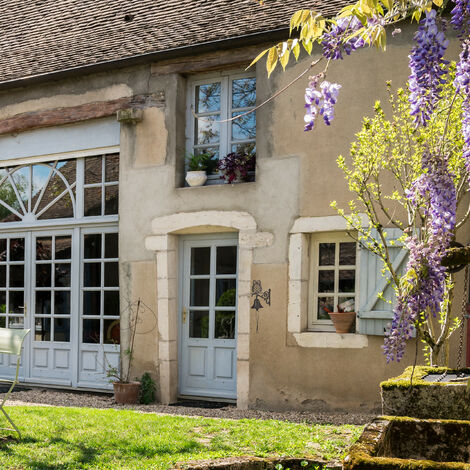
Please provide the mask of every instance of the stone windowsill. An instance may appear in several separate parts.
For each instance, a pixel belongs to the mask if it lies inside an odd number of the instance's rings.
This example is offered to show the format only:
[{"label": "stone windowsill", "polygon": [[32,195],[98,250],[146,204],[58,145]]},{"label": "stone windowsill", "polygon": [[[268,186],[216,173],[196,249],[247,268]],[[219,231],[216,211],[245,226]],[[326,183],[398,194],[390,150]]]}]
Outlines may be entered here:
[{"label": "stone windowsill", "polygon": [[344,334],[340,334],[333,332],[310,332],[294,333],[293,335],[297,343],[300,347],[317,348],[335,348],[356,349],[368,347],[368,340],[367,335],[363,335],[352,333]]}]

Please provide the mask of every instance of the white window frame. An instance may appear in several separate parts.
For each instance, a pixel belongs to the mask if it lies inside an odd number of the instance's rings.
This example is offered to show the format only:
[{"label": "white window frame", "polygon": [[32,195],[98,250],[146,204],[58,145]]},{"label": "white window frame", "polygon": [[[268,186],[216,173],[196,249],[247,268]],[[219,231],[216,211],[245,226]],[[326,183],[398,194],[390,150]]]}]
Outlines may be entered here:
[{"label": "white window frame", "polygon": [[[353,265],[339,265],[339,244],[343,242],[350,243],[356,241],[346,233],[338,232],[334,233],[324,233],[312,234],[310,237],[310,255],[309,278],[308,311],[308,329],[312,331],[335,331],[332,321],[318,318],[318,297],[334,297],[334,307],[336,308],[338,296],[349,297],[354,297],[355,301],[355,312],[357,307],[358,293],[358,246],[356,242],[356,263]],[[355,289],[354,293],[340,293],[338,290],[338,284],[339,270],[355,270]],[[335,260],[334,265],[329,265],[323,267],[319,266],[319,247],[321,243],[335,243]],[[334,291],[330,293],[318,293],[318,278],[319,272],[324,270],[334,270]]]},{"label": "white window frame", "polygon": [[[231,81],[242,78],[256,78],[255,72],[241,72],[227,71],[221,72],[196,76],[188,81],[187,101],[186,138],[186,149],[187,155],[194,153],[194,144],[195,118],[193,113],[195,100],[195,91],[197,86],[217,82],[221,82],[221,103],[219,116],[219,120],[225,120],[232,117],[232,90]],[[233,144],[231,136],[231,121],[220,123],[219,150],[219,157],[222,158],[231,152],[231,147]],[[236,141],[237,144],[256,142],[256,134],[254,139]],[[218,175],[208,175],[208,180],[214,180],[222,182]],[[237,108],[237,112],[246,112],[254,107],[248,107],[246,108]],[[185,169],[187,169],[187,163],[185,160]],[[198,113],[204,115],[205,113]]]}]

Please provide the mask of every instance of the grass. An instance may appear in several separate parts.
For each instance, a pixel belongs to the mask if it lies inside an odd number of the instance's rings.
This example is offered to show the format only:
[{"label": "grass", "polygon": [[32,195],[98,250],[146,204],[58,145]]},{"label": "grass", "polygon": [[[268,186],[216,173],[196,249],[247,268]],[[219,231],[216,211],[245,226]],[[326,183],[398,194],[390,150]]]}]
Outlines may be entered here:
[{"label": "grass", "polygon": [[307,456],[330,460],[342,457],[348,445],[357,439],[362,430],[361,426],[345,425],[341,426],[300,424],[271,420],[231,420],[157,415],[125,410],[53,407],[30,407],[17,406],[7,408],[11,416],[19,426],[23,436],[20,441],[8,431],[0,431],[0,469],[142,469],[146,468],[165,469],[172,468],[176,462],[246,455],[262,456]]}]

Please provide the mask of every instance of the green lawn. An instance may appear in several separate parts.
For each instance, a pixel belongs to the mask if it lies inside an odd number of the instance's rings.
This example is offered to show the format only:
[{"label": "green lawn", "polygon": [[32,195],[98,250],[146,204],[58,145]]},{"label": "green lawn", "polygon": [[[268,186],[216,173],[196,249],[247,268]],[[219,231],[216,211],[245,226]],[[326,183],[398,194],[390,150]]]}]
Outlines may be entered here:
[{"label": "green lawn", "polygon": [[23,434],[22,440],[10,437],[13,433],[0,430],[0,456],[0,468],[67,469],[99,468],[106,469],[171,468],[176,462],[244,455],[266,456],[270,455],[293,456],[313,456],[327,460],[341,457],[349,444],[359,436],[362,426],[335,426],[296,424],[279,421],[243,420],[229,420],[172,416],[162,416],[125,410],[101,410],[85,408],[43,407],[27,407],[20,406],[7,408]]}]

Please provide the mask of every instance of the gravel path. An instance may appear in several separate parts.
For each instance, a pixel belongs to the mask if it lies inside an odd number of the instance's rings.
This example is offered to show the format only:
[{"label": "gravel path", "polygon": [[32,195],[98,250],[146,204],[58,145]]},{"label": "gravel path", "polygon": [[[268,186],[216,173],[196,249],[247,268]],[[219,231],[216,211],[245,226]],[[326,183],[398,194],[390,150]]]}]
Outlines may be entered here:
[{"label": "gravel path", "polygon": [[[341,424],[353,424],[360,425],[368,422],[380,412],[373,413],[369,411],[363,413],[357,412],[327,412],[295,411],[279,412],[256,410],[239,410],[233,405],[227,405],[217,404],[211,405],[195,402],[191,402],[172,406],[158,404],[146,405],[119,405],[115,403],[111,394],[61,391],[51,389],[34,388],[27,390],[13,392],[7,404],[11,406],[20,405],[32,405],[57,406],[126,409],[152,413],[192,416],[198,416],[233,419],[242,419],[246,418],[259,419],[273,419],[290,421],[340,425]],[[216,408],[211,406],[221,406]]]}]

